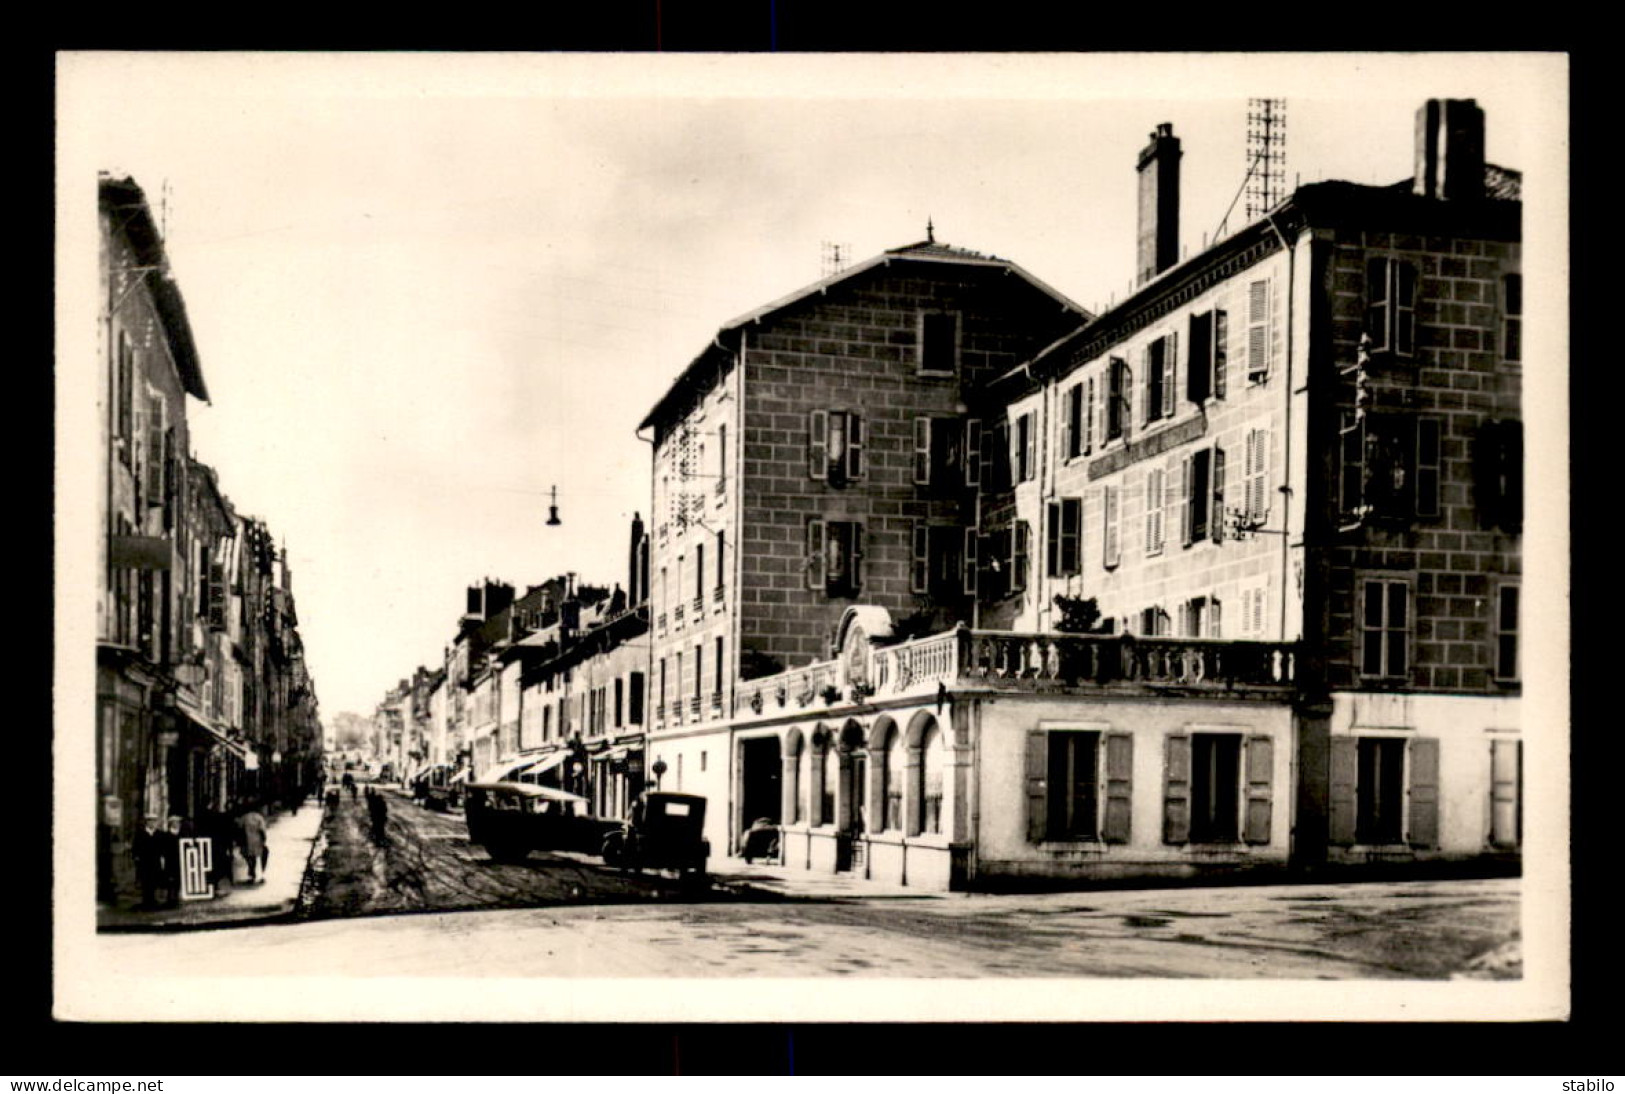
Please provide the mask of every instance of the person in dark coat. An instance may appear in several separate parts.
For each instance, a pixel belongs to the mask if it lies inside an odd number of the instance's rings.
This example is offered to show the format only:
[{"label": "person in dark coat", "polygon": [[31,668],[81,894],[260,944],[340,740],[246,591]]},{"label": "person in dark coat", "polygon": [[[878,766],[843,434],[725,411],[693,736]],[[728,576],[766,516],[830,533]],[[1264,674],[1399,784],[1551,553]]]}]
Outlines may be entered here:
[{"label": "person in dark coat", "polygon": [[250,882],[259,882],[268,863],[267,828],[266,820],[255,804],[251,803],[246,806],[238,819],[239,841],[248,869]]},{"label": "person in dark coat", "polygon": [[181,880],[180,841],[188,833],[184,830],[182,817],[173,815],[168,818],[166,829],[162,834],[163,838],[162,853],[164,861],[163,870],[164,884],[166,891],[166,905],[172,907],[179,905],[181,896]]},{"label": "person in dark coat", "polygon": [[164,850],[166,833],[160,823],[160,818],[155,815],[149,815],[144,818],[143,825],[135,834],[132,847],[132,852],[142,896],[140,907],[144,909],[153,909],[158,906],[157,891],[163,884],[167,868]]},{"label": "person in dark coat", "polygon": [[388,809],[387,802],[383,795],[369,788],[367,802],[371,827],[371,835],[375,844],[382,846],[387,842],[387,821]]}]

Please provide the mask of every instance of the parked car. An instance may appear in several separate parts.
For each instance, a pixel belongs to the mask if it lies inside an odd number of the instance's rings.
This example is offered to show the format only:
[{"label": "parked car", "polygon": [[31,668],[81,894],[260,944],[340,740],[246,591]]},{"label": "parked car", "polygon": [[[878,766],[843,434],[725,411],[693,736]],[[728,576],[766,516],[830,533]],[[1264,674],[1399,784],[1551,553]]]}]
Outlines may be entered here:
[{"label": "parked car", "polygon": [[632,819],[605,835],[600,851],[607,865],[627,870],[670,869],[690,878],[703,878],[710,848],[702,834],[707,802],[703,796],[652,791],[645,795],[640,805],[634,807]]},{"label": "parked car", "polygon": [[495,861],[520,862],[535,850],[567,850],[591,853],[598,852],[607,829],[619,823],[592,816],[588,798],[540,785],[504,781],[469,784],[466,789],[465,813],[470,841],[483,847]]}]

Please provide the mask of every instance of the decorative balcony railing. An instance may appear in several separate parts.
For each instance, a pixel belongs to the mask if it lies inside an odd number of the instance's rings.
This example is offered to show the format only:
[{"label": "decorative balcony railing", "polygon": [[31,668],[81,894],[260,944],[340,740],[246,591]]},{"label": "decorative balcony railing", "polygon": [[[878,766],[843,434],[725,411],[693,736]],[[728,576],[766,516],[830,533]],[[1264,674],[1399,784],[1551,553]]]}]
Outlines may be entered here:
[{"label": "decorative balcony railing", "polygon": [[1033,691],[1099,687],[1193,689],[1215,693],[1241,688],[1287,688],[1295,681],[1295,644],[1283,643],[1072,634],[977,631],[960,628],[869,652],[867,681],[842,684],[837,661],[822,662],[739,683],[733,696],[732,713],[769,716],[815,706],[833,706],[936,693],[940,688],[988,688]]},{"label": "decorative balcony railing", "polygon": [[694,596],[691,609],[697,620],[704,614],[704,599],[703,594]]},{"label": "decorative balcony railing", "polygon": [[685,614],[685,607],[684,603],[680,602],[674,606],[672,614],[674,627],[680,628],[684,622]]},{"label": "decorative balcony railing", "polygon": [[700,717],[701,705],[701,697],[697,695],[690,697],[688,701],[689,707],[689,713],[692,718],[696,720]]}]

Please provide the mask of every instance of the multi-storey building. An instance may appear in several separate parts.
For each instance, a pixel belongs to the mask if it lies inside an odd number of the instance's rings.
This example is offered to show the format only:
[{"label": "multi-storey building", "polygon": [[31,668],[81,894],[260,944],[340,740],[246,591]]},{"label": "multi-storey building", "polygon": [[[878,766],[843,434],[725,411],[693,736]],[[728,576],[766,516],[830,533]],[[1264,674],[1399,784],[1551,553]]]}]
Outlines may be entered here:
[{"label": "multi-storey building", "polygon": [[972,614],[977,486],[995,437],[983,386],[1086,319],[1082,310],[1011,262],[929,240],[872,258],[727,324],[642,421],[653,440],[653,515],[650,545],[650,609],[653,620],[649,748],[660,784],[732,803],[707,815],[713,847],[723,850],[756,815],[776,817],[782,762],[778,739],[750,739],[733,758],[734,683],[828,657],[843,614],[854,604],[879,605],[920,631]]},{"label": "multi-storey building", "polygon": [[[730,325],[644,422],[655,429],[655,500],[668,525],[654,534],[654,769],[728,806],[712,846],[732,849],[741,826],[760,815],[780,823],[787,862],[935,885],[994,885],[1017,879],[1219,875],[1289,865],[1502,855],[1520,842],[1518,631],[1521,303],[1517,175],[1483,163],[1483,117],[1471,103],[1429,103],[1418,115],[1416,177],[1391,187],[1315,183],[1189,260],[1176,263],[1179,141],[1162,125],[1140,157],[1140,288],[1110,313],[1061,333],[1027,315],[1028,348],[938,405],[906,383],[900,415],[857,354],[822,376],[865,320],[848,315],[840,279]],[[693,619],[700,547],[726,546],[737,527],[744,547],[716,577],[720,607]],[[744,432],[745,449],[721,470],[698,448]],[[889,342],[925,357],[931,335]],[[954,321],[962,354],[972,322]]]}]

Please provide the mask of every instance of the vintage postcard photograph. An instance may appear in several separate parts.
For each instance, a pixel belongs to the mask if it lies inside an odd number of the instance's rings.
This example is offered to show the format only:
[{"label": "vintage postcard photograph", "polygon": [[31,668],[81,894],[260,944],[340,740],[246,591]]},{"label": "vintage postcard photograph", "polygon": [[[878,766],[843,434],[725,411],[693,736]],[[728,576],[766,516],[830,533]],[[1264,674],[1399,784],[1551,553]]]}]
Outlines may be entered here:
[{"label": "vintage postcard photograph", "polygon": [[803,54],[81,52],[57,55],[55,1017],[79,1021],[794,1021],[1541,1020],[1568,1016],[1568,62],[1561,54]]}]

